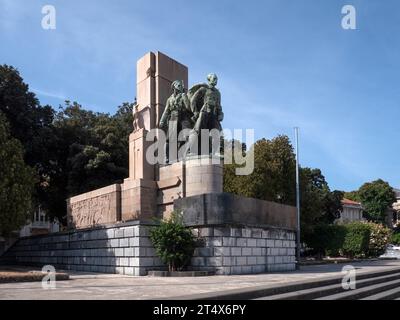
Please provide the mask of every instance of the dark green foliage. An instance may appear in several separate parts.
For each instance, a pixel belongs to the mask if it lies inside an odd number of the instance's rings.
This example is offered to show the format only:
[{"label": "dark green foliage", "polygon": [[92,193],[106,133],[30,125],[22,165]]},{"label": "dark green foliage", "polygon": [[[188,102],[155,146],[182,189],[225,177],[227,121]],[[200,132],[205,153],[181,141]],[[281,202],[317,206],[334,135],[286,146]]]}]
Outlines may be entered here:
[{"label": "dark green foliage", "polygon": [[301,224],[303,239],[304,240],[304,236],[313,232],[314,226],[325,223],[333,223],[334,220],[339,217],[340,212],[342,209],[341,199],[342,193],[338,191],[331,192],[327,182],[320,169],[301,168],[300,174],[301,174],[300,180],[301,202]]},{"label": "dark green foliage", "polygon": [[10,124],[11,136],[17,139],[21,142],[25,152],[25,162],[35,169],[38,179],[35,186],[34,199],[35,204],[39,204],[48,212],[50,216],[57,217],[62,221],[66,214],[66,198],[120,181],[128,176],[128,155],[129,135],[132,131],[132,104],[126,103],[119,107],[117,113],[112,116],[102,113],[97,113],[85,110],[77,103],[71,103],[67,100],[65,105],[59,112],[55,112],[50,106],[41,106],[35,94],[31,92],[16,69],[3,64],[0,68],[0,111],[3,111]]},{"label": "dark green foliage", "polygon": [[13,231],[15,231],[26,223],[31,214],[32,194],[35,182],[35,177],[34,172],[30,167],[25,164],[23,157],[23,149],[20,142],[16,139],[10,137],[8,126],[5,116],[0,111],[0,235],[8,235]]},{"label": "dark green foliage", "polygon": [[180,270],[190,261],[196,245],[195,238],[191,230],[183,225],[181,214],[176,213],[172,213],[171,217],[165,221],[161,221],[158,226],[151,228],[150,234],[150,238],[156,250],[157,254],[164,263],[168,265],[170,272]]},{"label": "dark green foliage", "polygon": [[314,228],[312,233],[305,235],[306,243],[308,247],[313,249],[319,256],[326,255],[335,256],[344,254],[350,257],[377,257],[384,252],[391,239],[391,230],[380,224],[369,222],[354,222],[354,223],[342,225],[330,225],[324,224],[318,225]]},{"label": "dark green foliage", "polygon": [[[277,202],[290,205],[295,205],[295,155],[288,136],[279,136],[271,140],[262,139],[256,142],[251,148],[254,148],[255,166],[254,172],[248,176],[236,176],[235,171],[236,165],[224,165],[224,191],[248,197]],[[331,192],[325,178],[319,169],[301,168],[301,223],[303,234],[311,234],[315,225],[322,223],[332,223],[339,215],[342,208],[341,201],[343,193],[338,191]],[[241,148],[239,143],[235,141],[238,148],[239,152],[245,152],[246,148]]]},{"label": "dark green foliage", "polygon": [[364,214],[367,219],[372,221],[381,223],[385,223],[386,213],[388,208],[391,208],[393,204],[396,200],[395,194],[391,186],[386,182],[380,179],[369,183],[366,183],[360,188],[358,192],[360,200],[364,208]]},{"label": "dark green foliage", "polygon": [[42,152],[46,153],[46,149],[43,145],[49,127],[53,121],[54,111],[50,106],[41,106],[34,93],[29,91],[29,86],[25,83],[17,70],[10,66],[4,65],[0,65],[0,109],[6,117],[10,126],[10,134],[21,142],[25,150],[25,159],[29,165],[34,166],[43,162],[43,157]]},{"label": "dark green foliage", "polygon": [[67,174],[66,181],[68,195],[75,195],[108,185],[122,179],[126,178],[128,174],[128,164],[129,134],[132,130],[131,123],[131,113],[129,108],[123,110],[122,107],[116,115],[111,117],[107,114],[97,113],[85,110],[77,103],[70,104],[67,100],[65,107],[57,115],[54,124],[59,142],[58,150],[65,156],[59,160],[66,159],[61,165]]},{"label": "dark green foliage", "polygon": [[345,240],[346,234],[346,227],[342,225],[334,225],[320,224],[313,228],[313,232],[309,234],[305,235],[306,241],[307,246],[314,249],[315,252],[321,256],[323,255],[334,256],[339,256],[340,250],[343,246]]},{"label": "dark green foliage", "polygon": [[360,222],[354,222],[349,224],[345,225],[346,229],[346,233],[345,240],[343,246],[343,250],[344,254],[350,257],[354,257],[359,258],[368,256],[369,244],[371,232],[370,228],[367,224]]},{"label": "dark green foliage", "polygon": [[17,70],[10,66],[4,65],[0,65],[0,110],[5,116],[9,124],[10,132],[11,136],[21,142],[24,152],[24,159],[25,163],[35,169],[38,178],[35,187],[34,198],[34,202],[43,204],[47,197],[45,189],[53,172],[58,171],[53,152],[56,145],[53,139],[54,135],[52,124],[54,117],[54,110],[49,106],[41,106],[34,93],[29,91],[29,86],[25,83]]},{"label": "dark green foliage", "polygon": [[83,109],[78,103],[66,101],[65,106],[57,113],[53,124],[54,130],[54,137],[57,147],[55,148],[57,169],[52,176],[47,190],[48,196],[49,212],[54,213],[59,217],[66,216],[65,199],[71,196],[97,189],[121,181],[128,176],[129,142],[129,135],[132,131],[132,104],[124,103],[114,116],[102,113],[97,113]]},{"label": "dark green foliage", "polygon": [[[254,171],[251,175],[245,176],[239,176],[235,175],[235,171],[236,165],[226,165],[224,176],[224,188],[225,192],[230,192],[244,196],[295,205],[295,157],[288,136],[279,136],[271,140],[262,139],[256,142],[251,148],[254,149]],[[244,148],[239,148],[240,152]]]},{"label": "dark green foliage", "polygon": [[392,235],[391,239],[391,243],[396,245],[400,245],[400,233],[396,233]]}]

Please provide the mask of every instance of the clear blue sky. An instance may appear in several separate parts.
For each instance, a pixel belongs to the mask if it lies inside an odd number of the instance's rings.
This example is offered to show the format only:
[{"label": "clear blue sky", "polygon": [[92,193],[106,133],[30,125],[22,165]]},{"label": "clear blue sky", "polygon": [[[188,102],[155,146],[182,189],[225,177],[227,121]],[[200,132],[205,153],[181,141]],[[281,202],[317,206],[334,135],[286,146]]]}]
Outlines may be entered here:
[{"label": "clear blue sky", "polygon": [[[138,1],[72,0],[66,1],[0,0],[0,62],[17,67],[32,90],[36,92],[42,104],[48,103],[56,107],[65,99],[76,101],[93,110],[114,113],[118,105],[135,98],[135,72],[136,60],[149,51],[159,50],[189,66],[191,84],[203,81],[207,73],[216,72],[219,76],[225,114],[224,126],[231,128],[255,128],[257,138],[286,134],[293,138],[293,126],[301,127],[301,165],[321,168],[332,189],[353,190],[366,181],[382,178],[395,187],[400,187],[400,87],[400,3],[396,0],[328,0],[264,0],[256,1],[210,0]],[[57,30],[47,32],[41,28],[42,5],[53,4],[57,10]],[[341,7],[346,4],[353,4],[357,11],[357,30],[342,30],[341,25]]]}]

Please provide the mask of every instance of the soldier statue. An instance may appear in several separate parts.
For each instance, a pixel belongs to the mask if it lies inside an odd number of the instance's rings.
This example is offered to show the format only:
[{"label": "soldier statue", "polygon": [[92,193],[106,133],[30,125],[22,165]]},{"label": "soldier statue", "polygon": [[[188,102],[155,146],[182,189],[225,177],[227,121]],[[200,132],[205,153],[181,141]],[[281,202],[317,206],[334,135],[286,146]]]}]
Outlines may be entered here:
[{"label": "soldier statue", "polygon": [[216,74],[212,73],[207,76],[208,84],[204,84],[196,85],[189,90],[188,95],[190,99],[192,111],[194,115],[195,124],[194,129],[198,134],[201,129],[208,129],[210,130],[215,129],[222,130],[221,123],[223,120],[224,116],[221,105],[221,95],[216,86],[218,82],[218,78]]},{"label": "soldier statue", "polygon": [[[188,131],[193,128],[192,112],[189,99],[187,95],[184,91],[184,86],[183,81],[177,80],[173,82],[171,86],[173,93],[167,100],[166,106],[160,121],[159,126],[162,129],[167,133],[166,156],[166,161],[171,162],[175,160],[177,156],[177,149],[175,154],[170,154],[169,146],[173,143],[178,149],[185,141],[178,141],[178,136],[183,129],[188,129]],[[184,140],[188,138],[188,134],[184,139]]]},{"label": "soldier statue", "polygon": [[203,129],[211,130],[216,129],[221,132],[222,129],[221,124],[224,118],[224,114],[221,105],[221,96],[220,92],[216,87],[218,82],[218,78],[216,74],[212,73],[207,76],[208,84],[202,84],[196,85],[189,90],[188,94],[189,100],[190,98],[191,109],[194,115],[192,119],[195,123],[193,130],[188,141],[193,141],[193,139],[197,139],[198,143],[200,141],[201,131]]}]

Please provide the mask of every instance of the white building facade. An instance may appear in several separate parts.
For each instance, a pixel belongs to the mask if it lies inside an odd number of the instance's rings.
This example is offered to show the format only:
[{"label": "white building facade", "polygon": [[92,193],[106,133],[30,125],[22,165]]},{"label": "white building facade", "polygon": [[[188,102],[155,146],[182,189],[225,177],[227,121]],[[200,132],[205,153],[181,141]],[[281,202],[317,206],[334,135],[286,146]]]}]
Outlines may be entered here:
[{"label": "white building facade", "polygon": [[348,223],[358,221],[362,221],[364,220],[363,215],[363,209],[361,203],[344,198],[341,202],[342,202],[343,210],[342,210],[340,218],[335,222],[339,223]]}]

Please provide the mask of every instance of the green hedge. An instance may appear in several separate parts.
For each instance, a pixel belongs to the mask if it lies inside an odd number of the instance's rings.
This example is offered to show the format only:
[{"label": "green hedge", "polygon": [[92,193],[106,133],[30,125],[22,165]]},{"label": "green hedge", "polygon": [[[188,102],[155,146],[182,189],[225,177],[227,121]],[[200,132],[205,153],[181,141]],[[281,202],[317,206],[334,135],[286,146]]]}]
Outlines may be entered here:
[{"label": "green hedge", "polygon": [[396,237],[391,237],[391,230],[382,225],[369,222],[353,222],[353,223],[341,225],[318,225],[314,228],[312,233],[306,235],[305,241],[308,247],[314,249],[315,253],[331,256],[344,255],[344,256],[361,258],[362,257],[377,257],[385,251],[386,246],[389,242],[400,243],[400,236]]},{"label": "green hedge", "polygon": [[341,225],[332,225],[322,224],[316,226],[313,230],[313,232],[307,235],[306,240],[307,245],[315,250],[318,254],[331,256],[339,255],[340,250],[343,246],[344,241],[346,233],[346,228]]},{"label": "green hedge", "polygon": [[346,229],[346,234],[343,245],[343,252],[346,256],[359,258],[368,256],[369,248],[369,244],[371,232],[370,228],[367,224],[359,222],[355,222],[345,225]]}]

